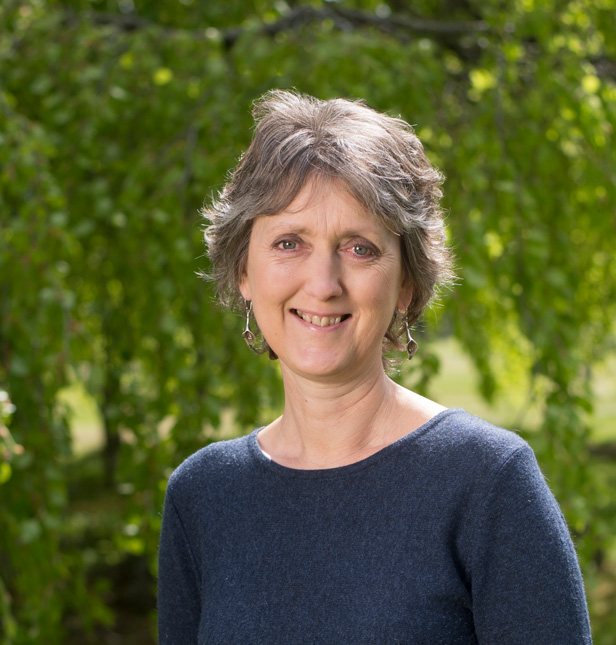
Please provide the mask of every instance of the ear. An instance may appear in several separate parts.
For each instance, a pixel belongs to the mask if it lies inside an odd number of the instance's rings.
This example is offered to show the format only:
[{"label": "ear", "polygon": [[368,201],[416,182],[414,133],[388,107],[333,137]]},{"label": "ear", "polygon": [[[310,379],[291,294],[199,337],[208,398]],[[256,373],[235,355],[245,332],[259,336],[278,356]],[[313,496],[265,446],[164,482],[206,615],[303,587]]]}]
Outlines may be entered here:
[{"label": "ear", "polygon": [[397,303],[397,309],[406,311],[412,301],[413,289],[412,285],[409,279],[405,278],[403,282],[398,296]]},{"label": "ear", "polygon": [[239,284],[239,290],[243,297],[247,301],[251,301],[252,299],[250,284],[248,279],[246,267],[245,267],[242,272],[241,278]]}]

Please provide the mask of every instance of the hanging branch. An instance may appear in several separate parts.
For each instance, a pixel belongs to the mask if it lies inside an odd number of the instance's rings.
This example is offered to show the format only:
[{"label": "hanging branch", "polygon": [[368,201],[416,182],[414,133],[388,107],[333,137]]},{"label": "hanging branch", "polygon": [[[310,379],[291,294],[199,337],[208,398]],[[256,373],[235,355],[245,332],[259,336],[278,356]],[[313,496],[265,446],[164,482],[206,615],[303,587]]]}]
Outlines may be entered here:
[{"label": "hanging branch", "polygon": [[[485,21],[457,22],[441,21],[429,19],[409,18],[398,15],[390,15],[382,18],[376,14],[359,10],[340,7],[317,8],[308,6],[301,6],[292,9],[279,19],[273,22],[262,23],[256,28],[256,32],[272,36],[288,31],[296,31],[311,23],[331,20],[338,29],[345,31],[351,31],[358,28],[372,27],[404,39],[411,35],[419,35],[427,37],[449,39],[468,34],[478,34],[488,32],[490,28]],[[83,14],[67,13],[67,23],[86,19],[97,25],[112,25],[124,31],[131,31],[153,27],[154,24],[136,15],[93,12]],[[237,26],[220,30],[220,34],[226,48],[232,48],[236,41],[247,32],[255,33],[254,26]],[[200,38],[204,37],[204,29],[188,30]],[[181,30],[175,28],[162,28],[163,33],[174,33]]]}]

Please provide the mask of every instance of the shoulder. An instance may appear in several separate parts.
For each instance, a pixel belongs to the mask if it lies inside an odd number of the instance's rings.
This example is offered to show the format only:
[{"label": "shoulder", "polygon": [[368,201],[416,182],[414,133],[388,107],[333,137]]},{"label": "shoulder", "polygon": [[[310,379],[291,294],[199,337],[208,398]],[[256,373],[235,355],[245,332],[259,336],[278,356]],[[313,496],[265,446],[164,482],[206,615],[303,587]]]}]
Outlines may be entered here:
[{"label": "shoulder", "polygon": [[449,409],[436,416],[416,431],[417,435],[413,447],[429,464],[431,468],[449,476],[478,479],[486,483],[500,472],[509,461],[520,459],[536,464],[533,451],[525,440],[514,432],[496,426],[463,410],[457,409]]},{"label": "shoulder", "polygon": [[169,479],[167,491],[175,496],[183,497],[198,489],[220,485],[224,482],[238,478],[251,464],[250,435],[235,439],[215,442],[204,447],[184,460],[173,472]]},{"label": "shoulder", "polygon": [[418,431],[424,431],[420,441],[433,449],[458,452],[465,454],[474,454],[479,457],[499,459],[519,450],[529,448],[527,442],[515,432],[496,426],[487,421],[460,409],[448,409],[433,418]]},{"label": "shoulder", "polygon": [[482,525],[484,531],[493,525],[504,526],[524,524],[529,528],[533,523],[559,535],[569,535],[557,503],[543,475],[530,445],[516,433],[497,427],[486,421],[460,410],[452,410],[425,436],[427,449],[432,453],[431,470],[437,474],[438,485],[457,490],[464,499],[471,513],[470,526]]}]

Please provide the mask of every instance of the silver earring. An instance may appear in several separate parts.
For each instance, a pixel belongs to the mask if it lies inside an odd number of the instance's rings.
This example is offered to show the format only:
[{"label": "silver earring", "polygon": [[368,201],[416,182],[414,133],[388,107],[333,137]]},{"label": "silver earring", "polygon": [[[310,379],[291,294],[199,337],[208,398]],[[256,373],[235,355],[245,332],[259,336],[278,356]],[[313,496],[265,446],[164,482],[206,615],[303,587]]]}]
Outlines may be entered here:
[{"label": "silver earring", "polygon": [[412,338],[409,327],[408,323],[405,319],[405,327],[407,338],[407,347],[408,359],[411,360],[416,352],[418,348],[418,343]]},{"label": "silver earring", "polygon": [[[407,343],[406,350],[407,348],[408,359],[411,360],[415,354],[418,348],[418,343],[413,339],[411,335],[410,330],[406,316],[404,319],[404,325],[406,333],[407,339]],[[400,310],[399,308],[398,312],[402,315],[406,314],[406,310]]]},{"label": "silver earring", "polygon": [[250,329],[250,317],[252,310],[252,301],[246,301],[245,305],[246,319],[245,331],[241,334],[248,346],[253,352],[257,353],[254,346],[255,339],[255,335]]}]

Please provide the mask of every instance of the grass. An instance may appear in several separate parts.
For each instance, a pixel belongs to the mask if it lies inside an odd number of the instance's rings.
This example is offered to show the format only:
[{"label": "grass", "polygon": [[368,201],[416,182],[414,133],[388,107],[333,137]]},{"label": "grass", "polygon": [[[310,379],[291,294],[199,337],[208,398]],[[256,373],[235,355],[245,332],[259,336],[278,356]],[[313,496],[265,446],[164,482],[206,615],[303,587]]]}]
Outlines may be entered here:
[{"label": "grass", "polygon": [[[494,403],[487,403],[478,392],[479,377],[471,360],[463,351],[458,342],[453,338],[448,338],[438,342],[434,348],[441,362],[441,370],[431,383],[429,396],[446,407],[460,407],[497,425],[511,429],[537,430],[541,420],[541,397],[536,395],[533,399],[529,395],[529,381],[526,374],[517,373],[503,386]],[[594,412],[586,418],[591,432],[592,443],[616,442],[616,355],[612,354],[601,363],[594,367],[592,375],[592,387],[594,398]]]},{"label": "grass", "polygon": [[81,383],[75,383],[61,391],[59,397],[60,401],[68,405],[71,410],[71,427],[73,454],[78,458],[97,451],[102,447],[104,440],[104,435],[101,416],[95,401],[86,391]]},{"label": "grass", "polygon": [[595,397],[595,413],[592,418],[593,439],[599,443],[616,440],[616,356],[612,355],[594,369],[593,378],[593,386]]},{"label": "grass", "polygon": [[494,403],[488,403],[482,397],[479,391],[479,377],[470,357],[464,353],[458,341],[451,337],[440,341],[435,345],[434,349],[440,360],[441,366],[440,372],[431,383],[428,396],[446,407],[462,408],[499,426],[515,430],[523,419],[525,426],[534,426],[539,420],[539,409],[537,405],[528,410],[528,382],[520,383],[508,383],[500,392]]}]

